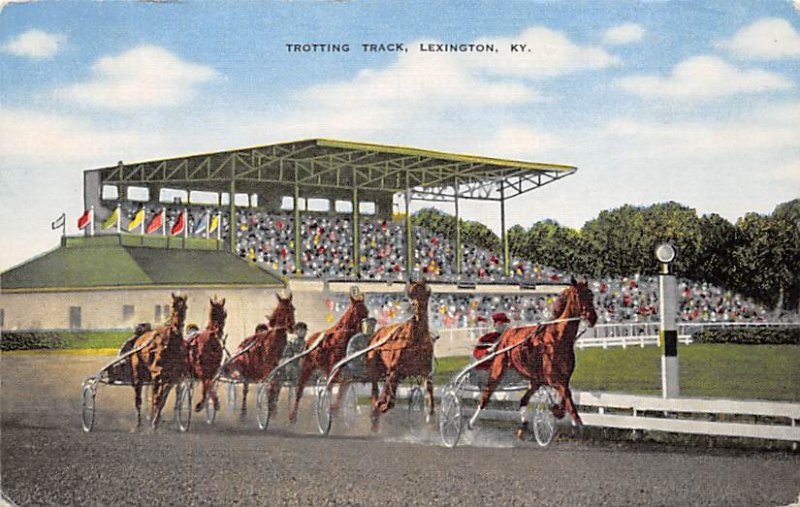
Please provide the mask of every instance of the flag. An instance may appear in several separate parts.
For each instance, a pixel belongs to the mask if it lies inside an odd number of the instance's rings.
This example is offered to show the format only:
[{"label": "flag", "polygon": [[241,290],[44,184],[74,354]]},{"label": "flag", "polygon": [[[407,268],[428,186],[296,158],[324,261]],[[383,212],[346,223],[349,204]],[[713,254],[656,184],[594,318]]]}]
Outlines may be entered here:
[{"label": "flag", "polygon": [[209,223],[209,215],[206,211],[198,222],[193,234],[198,235],[202,233],[208,229]]},{"label": "flag", "polygon": [[145,214],[144,208],[140,208],[135,215],[128,225],[128,232],[132,231],[138,226],[144,222]]},{"label": "flag", "polygon": [[210,225],[209,230],[210,233],[215,231],[218,228],[220,219],[219,213],[212,218]]},{"label": "flag", "polygon": [[102,225],[102,229],[107,229],[117,224],[120,214],[120,210],[118,206],[108,218],[104,221]]},{"label": "flag", "polygon": [[163,222],[163,210],[155,215],[147,225],[146,228],[146,233],[149,234],[154,232],[158,230],[162,226]]},{"label": "flag", "polygon": [[62,213],[56,220],[51,223],[51,227],[53,231],[54,230],[63,227],[65,223],[65,219],[66,217],[65,213]]},{"label": "flag", "polygon": [[180,212],[176,221],[172,227],[170,233],[172,235],[177,235],[184,231],[185,225],[185,212]]},{"label": "flag", "polygon": [[93,209],[91,208],[84,212],[78,220],[77,225],[78,229],[83,229],[92,222],[93,216]]}]

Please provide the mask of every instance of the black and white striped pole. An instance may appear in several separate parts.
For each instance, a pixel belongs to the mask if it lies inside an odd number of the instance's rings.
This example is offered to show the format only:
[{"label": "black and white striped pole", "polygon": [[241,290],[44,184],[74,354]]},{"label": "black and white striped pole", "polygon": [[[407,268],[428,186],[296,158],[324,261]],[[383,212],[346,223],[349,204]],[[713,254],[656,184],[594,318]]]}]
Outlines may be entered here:
[{"label": "black and white striped pole", "polygon": [[680,396],[679,381],[679,367],[677,349],[678,342],[677,337],[677,295],[676,278],[670,271],[670,264],[675,260],[675,250],[670,244],[662,244],[656,250],[656,257],[662,264],[661,272],[659,276],[660,341],[662,345],[661,372],[663,398],[674,398]]}]

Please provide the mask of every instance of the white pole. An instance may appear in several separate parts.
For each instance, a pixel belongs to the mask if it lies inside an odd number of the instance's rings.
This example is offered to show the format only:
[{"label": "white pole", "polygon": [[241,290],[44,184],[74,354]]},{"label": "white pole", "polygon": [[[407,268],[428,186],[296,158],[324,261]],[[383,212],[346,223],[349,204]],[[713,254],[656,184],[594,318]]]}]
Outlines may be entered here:
[{"label": "white pole", "polygon": [[185,208],[184,207],[183,214],[184,225],[183,232],[183,237],[186,238],[188,237],[188,230],[189,226],[187,209]]},{"label": "white pole", "polygon": [[141,235],[144,236],[145,234],[145,224],[147,220],[146,219],[146,209],[144,205],[142,206],[143,218],[140,224]]},{"label": "white pole", "polygon": [[92,236],[94,235],[94,206],[90,206],[90,216],[89,231],[89,235]]},{"label": "white pole", "polygon": [[119,203],[116,209],[117,214],[116,223],[116,231],[118,235],[121,234],[121,206]]},{"label": "white pole", "polygon": [[205,219],[206,223],[205,230],[205,239],[209,239],[209,231],[211,223],[211,215],[210,210],[206,209],[205,212]]},{"label": "white pole", "polygon": [[162,236],[166,236],[166,217],[165,208],[162,208],[161,214],[162,216]]},{"label": "white pole", "polygon": [[661,326],[660,333],[660,339],[662,347],[661,369],[662,385],[662,398],[675,398],[680,396],[679,383],[679,368],[677,348],[676,310],[677,296],[676,277],[669,273],[669,265],[664,263],[659,279],[659,306]]}]

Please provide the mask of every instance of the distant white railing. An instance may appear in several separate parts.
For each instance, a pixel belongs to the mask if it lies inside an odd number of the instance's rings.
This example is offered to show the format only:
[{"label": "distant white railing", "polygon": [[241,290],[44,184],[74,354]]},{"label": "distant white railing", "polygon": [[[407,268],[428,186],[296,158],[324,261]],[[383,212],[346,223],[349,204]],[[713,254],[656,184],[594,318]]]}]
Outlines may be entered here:
[{"label": "distant white railing", "polygon": [[[598,324],[592,328],[587,328],[585,333],[576,343],[576,348],[580,349],[591,348],[601,348],[637,346],[642,347],[659,344],[659,322],[638,322],[636,323],[618,323]],[[462,356],[471,354],[472,349],[478,338],[491,330],[486,327],[468,327],[466,328],[442,328],[438,330],[440,338],[435,349],[437,357]],[[800,323],[772,322],[680,322],[678,326],[678,342],[687,345],[693,343],[692,334],[702,329],[733,327],[798,327]],[[514,323],[519,326],[528,324]]]}]

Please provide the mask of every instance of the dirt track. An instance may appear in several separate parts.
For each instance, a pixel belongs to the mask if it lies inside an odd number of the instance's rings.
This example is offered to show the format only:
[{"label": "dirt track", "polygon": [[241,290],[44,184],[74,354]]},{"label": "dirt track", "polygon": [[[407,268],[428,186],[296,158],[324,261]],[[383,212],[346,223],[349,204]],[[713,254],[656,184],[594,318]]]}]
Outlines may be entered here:
[{"label": "dirt track", "polygon": [[[281,403],[277,422],[265,433],[256,429],[252,416],[244,423],[224,411],[213,428],[196,417],[188,434],[177,433],[169,423],[156,433],[149,430],[133,433],[132,392],[129,388],[102,388],[98,398],[99,411],[95,431],[87,435],[81,430],[78,414],[78,390],[81,379],[104,361],[94,357],[44,356],[2,356],[2,490],[18,504],[112,505],[119,504],[231,505],[334,504],[375,505],[539,504],[558,505],[784,505],[796,501],[800,492],[800,458],[789,454],[657,447],[650,445],[556,442],[544,450],[530,444],[516,444],[508,431],[485,429],[471,437],[472,444],[449,449],[439,446],[437,432],[409,433],[398,414],[387,420],[381,436],[369,436],[365,423],[351,435],[316,436],[311,425],[312,413],[307,405],[301,415],[304,421],[294,432],[285,427],[285,403]],[[168,408],[165,421],[172,420]]]}]

